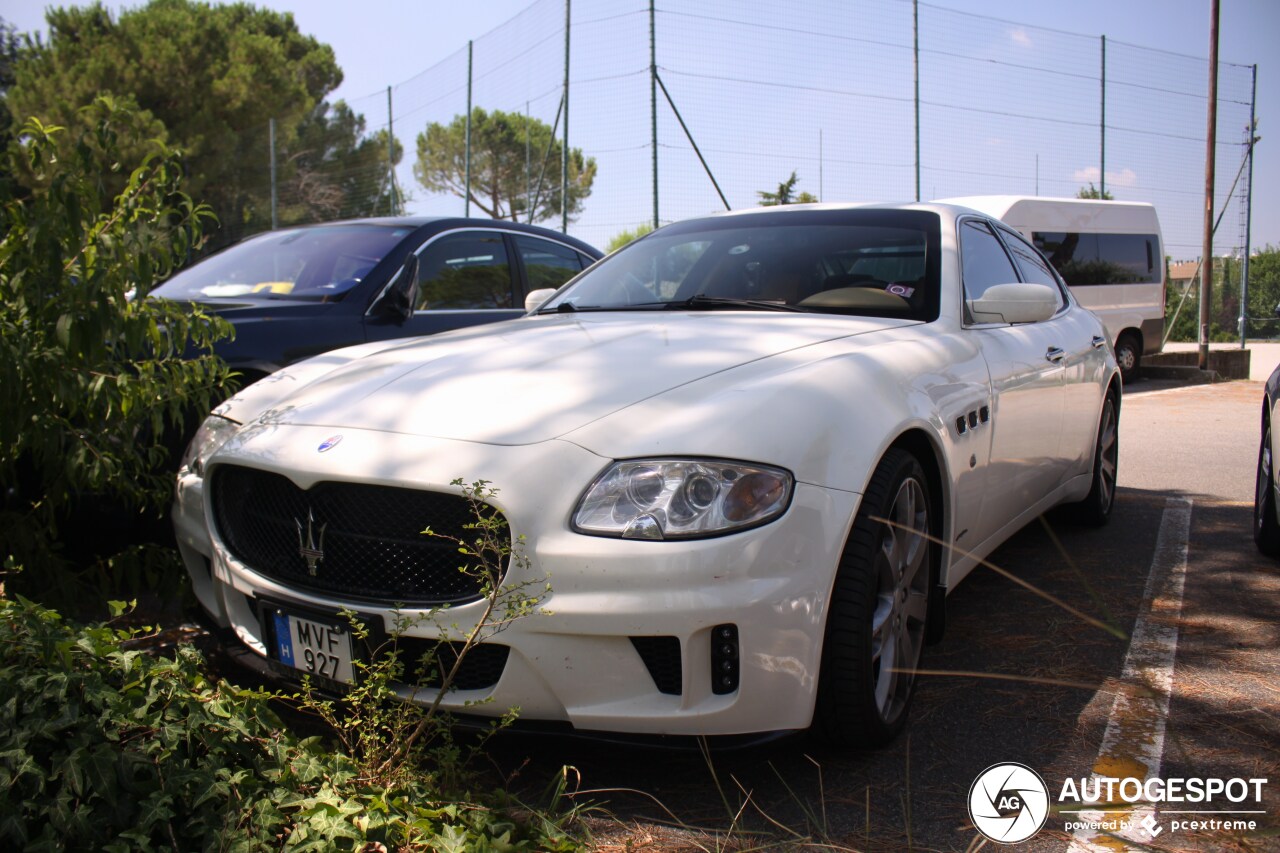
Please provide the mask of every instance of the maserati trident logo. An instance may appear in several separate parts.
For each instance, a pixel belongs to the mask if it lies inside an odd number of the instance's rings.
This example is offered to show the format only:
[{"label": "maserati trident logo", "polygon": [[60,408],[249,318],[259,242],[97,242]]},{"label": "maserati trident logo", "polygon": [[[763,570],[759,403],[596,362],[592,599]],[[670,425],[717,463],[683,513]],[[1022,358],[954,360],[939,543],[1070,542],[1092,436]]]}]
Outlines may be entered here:
[{"label": "maserati trident logo", "polygon": [[314,515],[309,507],[304,540],[304,531],[302,522],[295,519],[298,535],[300,556],[305,560],[309,574],[314,577],[317,573],[317,565],[324,559],[323,542],[327,522],[321,525],[317,532],[314,528]]}]

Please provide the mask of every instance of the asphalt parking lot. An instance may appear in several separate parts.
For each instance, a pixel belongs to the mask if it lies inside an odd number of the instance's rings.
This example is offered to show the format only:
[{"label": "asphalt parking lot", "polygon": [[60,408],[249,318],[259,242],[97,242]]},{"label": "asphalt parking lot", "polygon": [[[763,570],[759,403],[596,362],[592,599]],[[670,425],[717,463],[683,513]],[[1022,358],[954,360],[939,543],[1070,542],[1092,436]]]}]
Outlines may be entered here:
[{"label": "asphalt parking lot", "polygon": [[[1253,381],[1189,387],[1139,382],[1127,390],[1122,411],[1119,500],[1111,524],[1100,531],[1078,527],[1053,514],[1027,527],[990,558],[1005,573],[980,568],[949,598],[947,639],[928,651],[909,731],[888,748],[874,753],[833,754],[799,736],[752,749],[700,754],[542,738],[512,737],[493,754],[497,768],[516,788],[525,780],[545,781],[562,763],[573,765],[580,801],[596,803],[616,819],[599,821],[601,850],[748,849],[768,839],[863,850],[972,850],[984,843],[969,818],[966,800],[976,777],[991,764],[1017,761],[1038,771],[1055,798],[1066,780],[1099,775],[1169,778],[1267,779],[1258,802],[1200,804],[1096,813],[1052,812],[1042,830],[1016,850],[1280,850],[1280,563],[1264,560],[1252,546],[1250,523],[1262,383]],[[1071,829],[1084,818],[1129,822],[1129,829],[1097,832]],[[1190,821],[1254,820],[1257,829],[1190,828]],[[1178,814],[1194,810],[1253,814]]]}]

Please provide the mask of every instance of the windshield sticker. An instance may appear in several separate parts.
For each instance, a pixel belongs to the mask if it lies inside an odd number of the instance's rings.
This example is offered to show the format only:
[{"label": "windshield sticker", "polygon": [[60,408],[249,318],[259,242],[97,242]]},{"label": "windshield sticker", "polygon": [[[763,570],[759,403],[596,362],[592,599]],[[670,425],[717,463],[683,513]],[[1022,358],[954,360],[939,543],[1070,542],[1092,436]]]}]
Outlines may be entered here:
[{"label": "windshield sticker", "polygon": [[750,246],[745,244],[733,247],[727,251],[731,255],[736,255],[745,253],[750,250]]},{"label": "windshield sticker", "polygon": [[891,283],[885,288],[886,292],[906,298],[911,297],[914,292],[915,288],[905,285],[897,283]]}]

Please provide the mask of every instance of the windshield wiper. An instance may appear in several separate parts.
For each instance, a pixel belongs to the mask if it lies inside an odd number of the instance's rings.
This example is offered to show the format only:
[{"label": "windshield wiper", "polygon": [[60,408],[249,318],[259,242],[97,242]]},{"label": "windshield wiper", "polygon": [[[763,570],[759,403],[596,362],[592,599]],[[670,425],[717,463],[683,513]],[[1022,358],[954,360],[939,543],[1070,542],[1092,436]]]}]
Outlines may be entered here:
[{"label": "windshield wiper", "polygon": [[780,302],[771,301],[712,296],[704,294],[696,294],[689,299],[667,303],[666,307],[673,310],[690,309],[743,308],[747,309],[807,313],[809,309]]},{"label": "windshield wiper", "polygon": [[598,312],[650,311],[665,309],[669,304],[664,302],[642,303],[627,305],[578,305],[568,302],[563,302],[553,307],[539,309],[536,314],[563,313]]}]

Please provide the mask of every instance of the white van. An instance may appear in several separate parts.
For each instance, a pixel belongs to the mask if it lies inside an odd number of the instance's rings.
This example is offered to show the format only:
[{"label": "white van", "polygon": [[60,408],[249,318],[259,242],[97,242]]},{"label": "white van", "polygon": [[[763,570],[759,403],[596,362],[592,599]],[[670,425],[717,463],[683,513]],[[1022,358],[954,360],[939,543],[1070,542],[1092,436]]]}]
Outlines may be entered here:
[{"label": "white van", "polygon": [[1118,363],[1126,381],[1133,378],[1143,354],[1159,352],[1163,344],[1165,308],[1165,262],[1160,229],[1155,209],[1151,204],[1102,200],[1012,196],[974,196],[940,200],[972,208],[1001,220],[1028,238],[1043,252],[1070,287],[1080,304],[1096,313],[1106,325],[1112,337]]}]

